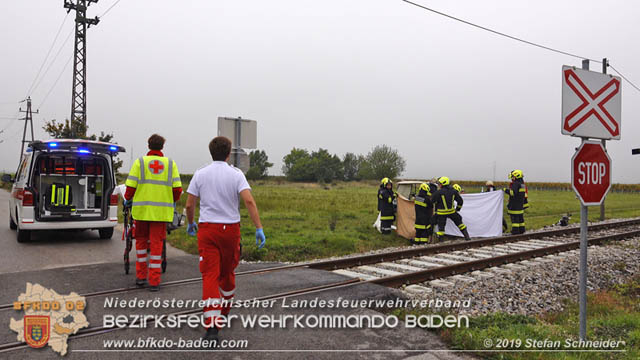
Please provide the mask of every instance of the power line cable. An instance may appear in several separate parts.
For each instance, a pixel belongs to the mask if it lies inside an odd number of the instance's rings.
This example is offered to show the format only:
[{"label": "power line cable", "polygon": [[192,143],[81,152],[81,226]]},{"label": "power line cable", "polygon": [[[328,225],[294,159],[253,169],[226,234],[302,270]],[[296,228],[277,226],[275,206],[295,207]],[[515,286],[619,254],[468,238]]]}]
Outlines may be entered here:
[{"label": "power line cable", "polygon": [[619,71],[613,66],[609,64],[609,68],[610,66],[611,68],[634,88],[638,91],[640,92],[640,88],[639,88],[632,82]]},{"label": "power line cable", "polygon": [[7,119],[9,120],[5,126],[1,129],[0,130],[0,134],[5,132],[5,130],[6,130],[14,124],[16,123],[16,119],[17,121],[19,116],[19,111],[13,118]]},{"label": "power line cable", "polygon": [[121,0],[116,0],[101,16],[98,17],[103,18],[110,10],[111,12],[111,9],[115,7]]},{"label": "power line cable", "polygon": [[40,75],[41,72],[54,47],[66,21],[68,17],[69,13],[67,13],[64,18],[58,30],[50,47],[38,71],[36,76],[33,81],[28,91],[27,92],[27,96],[29,96],[30,95],[37,80]]},{"label": "power line cable", "polygon": [[45,96],[40,104],[37,108],[41,108],[43,104],[44,104],[55,87],[64,73],[70,62],[73,57],[73,52],[70,57],[69,57],[57,78]]},{"label": "power line cable", "polygon": [[[536,43],[489,28],[461,19],[425,6],[413,2],[408,0],[401,0],[404,2],[434,13],[460,22],[492,33],[501,36],[517,41],[546,50],[569,56],[602,64],[602,61],[601,61],[560,50]],[[640,88],[637,86],[609,63],[609,67],[610,67],[636,90],[640,93]]]},{"label": "power line cable", "polygon": [[38,88],[49,71],[58,58],[62,51],[74,32],[74,31],[73,27],[62,44],[60,48],[52,60],[49,64],[44,73],[37,83],[33,90],[34,91]]},{"label": "power line cable", "polygon": [[2,142],[3,142],[8,139],[15,139],[19,141],[17,142],[20,142],[20,138],[19,136],[21,131],[23,131],[23,129],[19,128],[18,129],[9,136],[8,136],[4,139],[0,140]]},{"label": "power line cable", "polygon": [[571,53],[560,50],[536,43],[526,40],[495,30],[470,22],[436,10],[407,0],[401,0],[404,2],[415,6],[434,13],[466,24],[495,34],[501,36],[524,43],[530,45],[554,52],[577,58],[582,59],[589,60],[598,63],[602,63],[600,61],[586,57]]}]

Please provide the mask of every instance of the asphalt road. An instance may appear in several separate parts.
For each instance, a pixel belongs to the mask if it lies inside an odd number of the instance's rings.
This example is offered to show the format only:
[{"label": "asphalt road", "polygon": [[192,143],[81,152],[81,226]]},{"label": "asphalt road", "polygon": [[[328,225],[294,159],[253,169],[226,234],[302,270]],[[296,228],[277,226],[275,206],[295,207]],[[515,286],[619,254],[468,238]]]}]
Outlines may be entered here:
[{"label": "asphalt road", "polygon": [[[24,271],[48,269],[76,265],[83,265],[105,263],[123,262],[124,243],[121,239],[122,235],[122,227],[117,227],[112,238],[106,240],[100,239],[97,231],[85,230],[87,231],[43,232],[33,232],[31,241],[27,243],[17,243],[16,232],[9,228],[9,201],[10,193],[4,190],[0,190],[0,253],[2,257],[0,264],[0,273],[7,273]],[[185,255],[185,252],[167,245],[167,258]],[[135,248],[130,252],[131,264],[135,267]]]}]

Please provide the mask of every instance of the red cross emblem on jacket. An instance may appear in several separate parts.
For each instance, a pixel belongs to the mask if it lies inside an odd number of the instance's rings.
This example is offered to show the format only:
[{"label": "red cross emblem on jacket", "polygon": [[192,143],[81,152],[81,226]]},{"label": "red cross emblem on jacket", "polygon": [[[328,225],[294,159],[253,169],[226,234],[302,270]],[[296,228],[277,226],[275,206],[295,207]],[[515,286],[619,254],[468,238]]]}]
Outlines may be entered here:
[{"label": "red cross emblem on jacket", "polygon": [[164,164],[158,160],[154,160],[150,162],[148,166],[150,170],[153,174],[160,174],[163,172],[164,168]]}]

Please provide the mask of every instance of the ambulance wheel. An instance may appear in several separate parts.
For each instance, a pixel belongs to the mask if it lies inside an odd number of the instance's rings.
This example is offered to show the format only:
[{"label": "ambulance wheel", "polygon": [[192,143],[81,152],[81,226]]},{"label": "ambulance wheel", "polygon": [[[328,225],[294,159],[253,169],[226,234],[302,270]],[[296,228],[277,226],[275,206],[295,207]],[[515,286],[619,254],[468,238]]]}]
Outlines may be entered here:
[{"label": "ambulance wheel", "polygon": [[113,235],[114,231],[114,228],[102,228],[98,230],[99,232],[100,239],[111,239]]},{"label": "ambulance wheel", "polygon": [[30,241],[31,237],[31,231],[27,230],[21,230],[19,227],[17,230],[17,242],[22,243]]},{"label": "ambulance wheel", "polygon": [[9,214],[9,228],[12,230],[16,230],[17,228],[17,224],[14,222],[12,216],[11,218],[11,214]]}]

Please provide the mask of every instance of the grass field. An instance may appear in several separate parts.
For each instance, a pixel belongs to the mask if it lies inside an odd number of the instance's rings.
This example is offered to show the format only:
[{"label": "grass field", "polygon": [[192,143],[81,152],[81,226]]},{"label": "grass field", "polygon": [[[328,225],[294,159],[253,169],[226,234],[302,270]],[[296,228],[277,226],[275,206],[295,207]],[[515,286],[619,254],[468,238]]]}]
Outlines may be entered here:
[{"label": "grass field", "polygon": [[[550,313],[536,317],[498,313],[471,318],[469,324],[469,328],[453,328],[436,331],[449,345],[450,349],[465,350],[481,350],[486,348],[485,339],[504,339],[521,340],[520,345],[510,342],[506,349],[526,349],[528,352],[478,352],[478,356],[484,359],[526,360],[545,359],[640,359],[640,353],[640,285],[640,274],[623,284],[617,285],[611,289],[588,293],[587,340],[622,340],[625,344],[614,350],[625,350],[625,352],[576,352],[568,353],[561,350],[572,348],[564,345],[566,340],[574,341],[579,339],[578,332],[579,307],[575,301],[567,301],[564,312]],[[526,346],[526,338],[541,341],[547,340],[559,343],[543,345],[529,343],[529,347]],[[428,313],[423,310],[408,311],[404,310],[396,310],[397,315],[404,316],[407,312],[418,316]],[[542,353],[534,350],[550,350],[560,351]]]},{"label": "grass field", "polygon": [[[258,181],[252,183],[253,193],[258,205],[268,244],[259,251],[255,246],[254,228],[245,209],[241,209],[242,218],[243,258],[247,260],[280,261],[299,261],[366,251],[385,247],[407,245],[409,241],[396,235],[382,236],[371,226],[377,215],[377,182],[365,183],[310,184],[281,181]],[[579,202],[572,191],[540,191],[529,191],[530,208],[525,215],[527,229],[536,229],[557,222],[562,215],[569,213],[573,215],[571,222],[579,222]],[[606,218],[640,217],[640,193],[610,193],[606,202]],[[170,234],[169,240],[173,245],[193,254],[197,253],[197,240],[186,235],[186,226]],[[589,216],[590,220],[597,220],[599,216],[599,207],[591,207]],[[179,212],[184,205],[185,195],[179,203]]]}]

